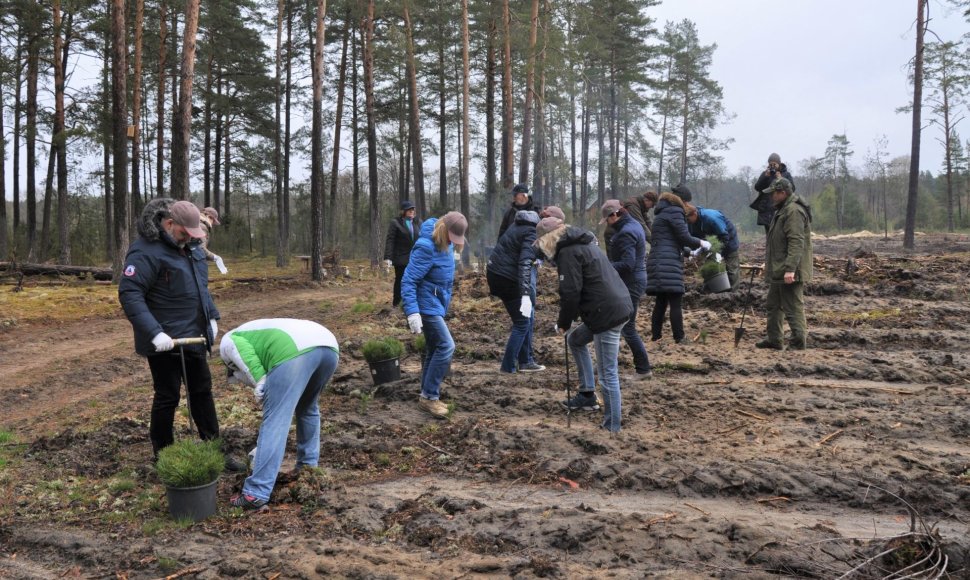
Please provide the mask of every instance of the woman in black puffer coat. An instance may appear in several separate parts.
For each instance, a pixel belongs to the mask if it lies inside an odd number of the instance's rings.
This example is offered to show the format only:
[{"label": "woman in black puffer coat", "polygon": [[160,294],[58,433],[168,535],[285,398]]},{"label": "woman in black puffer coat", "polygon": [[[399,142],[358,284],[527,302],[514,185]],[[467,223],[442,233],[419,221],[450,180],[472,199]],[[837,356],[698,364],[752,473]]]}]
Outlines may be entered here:
[{"label": "woman in black puffer coat", "polygon": [[685,337],[683,326],[682,299],[685,291],[682,249],[686,247],[693,249],[710,246],[709,242],[690,236],[685,216],[685,205],[681,198],[669,192],[664,192],[655,207],[650,251],[647,262],[647,285],[646,294],[657,297],[652,315],[651,338],[654,342],[661,338],[661,333],[668,305],[670,309],[670,320],[673,337],[676,343],[682,342]]}]

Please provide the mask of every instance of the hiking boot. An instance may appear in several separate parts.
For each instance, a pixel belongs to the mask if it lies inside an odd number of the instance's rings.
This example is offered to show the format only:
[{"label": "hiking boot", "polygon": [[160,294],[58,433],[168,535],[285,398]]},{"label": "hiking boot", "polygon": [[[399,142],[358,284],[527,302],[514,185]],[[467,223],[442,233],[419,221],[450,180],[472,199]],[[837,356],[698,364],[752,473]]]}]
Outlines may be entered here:
[{"label": "hiking boot", "polygon": [[687,337],[685,336],[678,339],[675,339],[675,343],[679,345],[687,345],[691,344],[691,340]]},{"label": "hiking boot", "polygon": [[754,347],[761,349],[768,349],[783,350],[783,346],[780,344],[765,339],[756,343]]},{"label": "hiking boot", "polygon": [[807,348],[806,341],[804,338],[799,339],[795,338],[789,342],[788,348],[792,350],[804,350]]},{"label": "hiking boot", "polygon": [[534,362],[531,362],[520,365],[518,371],[521,372],[540,372],[546,370],[546,366],[538,364]]},{"label": "hiking boot", "polygon": [[225,460],[225,471],[230,472],[243,472],[247,471],[247,466],[246,462],[241,461],[230,455],[226,455]]},{"label": "hiking boot", "polygon": [[585,392],[580,392],[571,399],[559,403],[569,411],[596,411],[600,409],[600,406],[593,392],[583,393]]},{"label": "hiking boot", "polygon": [[642,371],[638,370],[636,373],[638,379],[643,380],[649,380],[653,378],[653,374],[652,370],[648,370]]},{"label": "hiking boot", "polygon": [[448,414],[448,406],[439,400],[431,400],[423,397],[419,397],[419,407],[430,414],[437,418],[447,418]]},{"label": "hiking boot", "polygon": [[241,508],[245,510],[260,511],[268,510],[267,501],[242,493],[233,496],[230,500],[230,504],[234,507]]}]

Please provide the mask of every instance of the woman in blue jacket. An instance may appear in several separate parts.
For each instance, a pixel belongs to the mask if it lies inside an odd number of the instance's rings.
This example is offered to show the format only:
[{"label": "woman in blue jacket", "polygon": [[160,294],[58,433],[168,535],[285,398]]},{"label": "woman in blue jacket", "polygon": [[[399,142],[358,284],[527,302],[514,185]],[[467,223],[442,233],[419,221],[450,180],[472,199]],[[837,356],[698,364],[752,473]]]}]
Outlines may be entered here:
[{"label": "woman in blue jacket", "polygon": [[440,401],[440,385],[449,371],[455,344],[444,319],[451,301],[455,262],[454,252],[460,252],[465,242],[467,220],[460,212],[451,211],[439,219],[431,218],[422,223],[420,236],[414,246],[402,279],[401,289],[402,303],[410,331],[416,333],[423,332],[425,339],[425,352],[419,403],[421,408],[437,418],[447,418],[448,407]]},{"label": "woman in blue jacket", "polygon": [[710,242],[690,236],[685,216],[685,202],[674,193],[665,192],[661,196],[655,208],[651,245],[647,266],[647,294],[655,296],[656,300],[652,315],[651,338],[654,342],[661,338],[662,329],[668,305],[670,309],[670,321],[674,342],[681,343],[685,338],[682,310],[682,299],[685,292],[683,260],[682,251],[684,247],[710,249]]}]

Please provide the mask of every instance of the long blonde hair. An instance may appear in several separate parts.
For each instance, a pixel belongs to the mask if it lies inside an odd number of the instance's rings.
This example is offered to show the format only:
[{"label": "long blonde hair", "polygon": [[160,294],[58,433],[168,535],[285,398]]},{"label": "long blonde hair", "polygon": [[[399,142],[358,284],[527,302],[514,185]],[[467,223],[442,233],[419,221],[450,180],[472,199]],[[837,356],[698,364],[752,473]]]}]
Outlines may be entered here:
[{"label": "long blonde hair", "polygon": [[447,226],[443,219],[438,219],[433,229],[432,236],[432,240],[437,250],[442,252],[447,251],[450,243]]}]

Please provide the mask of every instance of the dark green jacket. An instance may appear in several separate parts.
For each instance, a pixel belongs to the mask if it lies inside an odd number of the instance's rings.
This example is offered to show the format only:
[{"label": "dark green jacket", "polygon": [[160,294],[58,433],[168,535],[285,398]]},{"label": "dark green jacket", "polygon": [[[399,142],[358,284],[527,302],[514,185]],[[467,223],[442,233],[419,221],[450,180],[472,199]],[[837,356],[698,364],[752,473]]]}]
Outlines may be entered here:
[{"label": "dark green jacket", "polygon": [[813,270],[813,254],[811,236],[811,211],[809,205],[796,195],[791,194],[773,216],[767,236],[766,249],[766,258],[767,280],[771,283],[784,283],[784,272],[796,272],[796,282],[806,283],[811,282]]}]

